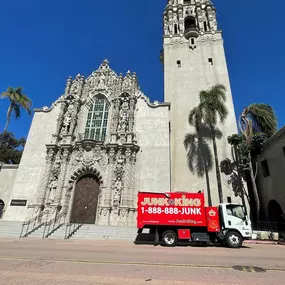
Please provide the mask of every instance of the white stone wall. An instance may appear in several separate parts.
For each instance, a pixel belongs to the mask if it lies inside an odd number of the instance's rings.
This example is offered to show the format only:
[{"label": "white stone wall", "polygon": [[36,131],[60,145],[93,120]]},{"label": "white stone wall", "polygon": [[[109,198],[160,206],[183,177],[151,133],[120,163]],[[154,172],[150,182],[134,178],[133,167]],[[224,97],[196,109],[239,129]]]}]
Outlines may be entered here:
[{"label": "white stone wall", "polygon": [[[191,191],[195,192],[203,188],[206,190],[206,184],[205,179],[200,179],[189,171],[186,158],[186,151],[184,147],[183,142],[186,133],[193,131],[188,123],[188,116],[191,109],[198,105],[199,101],[199,92],[207,89],[216,84],[224,84],[227,88],[227,106],[229,111],[229,115],[225,124],[219,127],[223,133],[223,139],[218,142],[219,161],[228,157],[231,158],[231,153],[230,148],[227,142],[227,136],[237,133],[236,121],[229,79],[221,33],[215,33],[215,41],[212,40],[213,35],[209,34],[204,36],[204,41],[200,40],[195,42],[197,48],[193,50],[189,48],[189,42],[185,39],[178,37],[171,38],[167,37],[164,38],[164,68],[165,90],[165,101],[171,102],[171,165],[172,191]],[[218,204],[218,195],[216,177],[214,169],[210,174],[212,198],[213,204]],[[233,202],[235,199],[231,188],[227,183],[227,178],[222,175],[223,179],[223,189],[225,203],[228,196],[231,197]],[[213,65],[209,64],[208,58],[213,58]],[[176,64],[179,59],[181,62],[181,68]]]},{"label": "white stone wall", "polygon": [[167,104],[159,106],[150,107],[143,98],[140,98],[137,103],[137,110],[135,120],[135,128],[140,149],[137,157],[136,170],[136,187],[137,191],[146,192],[170,192],[170,175],[169,130],[169,107]]},{"label": "white stone wall", "polygon": [[[47,144],[51,143],[52,135],[56,129],[57,119],[59,112],[59,106],[56,106],[49,111],[35,111],[34,116],[21,161],[15,180],[11,196],[11,199],[21,199],[28,200],[28,204],[36,202],[37,194],[45,167],[46,145]],[[4,219],[6,220],[23,221],[29,218],[33,215],[33,211],[28,211],[28,207],[16,206],[8,207]]]},{"label": "white stone wall", "polygon": [[[276,200],[280,205],[283,210],[283,213],[285,213],[285,177],[284,173],[285,165],[285,150],[282,149],[285,148],[285,127],[284,127],[276,134],[266,143],[265,148],[258,158],[258,165],[257,184],[260,197],[261,206],[261,210],[266,217],[268,217],[268,205],[271,200]],[[264,177],[261,164],[263,160],[267,160],[268,165],[270,173],[269,177]]]},{"label": "white stone wall", "polygon": [[5,165],[0,165],[1,168],[0,173],[0,200],[1,200],[5,203],[4,209],[4,213],[2,217],[3,218],[4,218],[6,210],[9,207],[10,203],[10,198],[12,191],[16,174],[18,169],[18,165],[7,165],[3,164]]}]

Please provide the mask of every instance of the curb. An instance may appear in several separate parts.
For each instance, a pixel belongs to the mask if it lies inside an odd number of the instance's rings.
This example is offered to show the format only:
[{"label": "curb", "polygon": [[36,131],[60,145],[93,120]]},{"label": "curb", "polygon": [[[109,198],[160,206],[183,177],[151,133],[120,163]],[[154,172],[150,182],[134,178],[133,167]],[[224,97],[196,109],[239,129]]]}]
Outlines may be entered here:
[{"label": "curb", "polygon": [[248,241],[244,241],[245,244],[258,244],[271,245],[275,245],[279,244],[280,245],[285,245],[285,242],[272,241],[260,240],[250,240]]}]

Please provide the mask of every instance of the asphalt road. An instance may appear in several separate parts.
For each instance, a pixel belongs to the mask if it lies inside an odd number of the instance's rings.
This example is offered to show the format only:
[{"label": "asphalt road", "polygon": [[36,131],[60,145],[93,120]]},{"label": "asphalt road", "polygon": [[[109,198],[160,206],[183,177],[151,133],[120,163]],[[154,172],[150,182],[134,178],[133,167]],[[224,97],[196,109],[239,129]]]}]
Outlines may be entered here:
[{"label": "asphalt road", "polygon": [[0,284],[11,285],[25,284],[34,285],[49,285],[58,284],[62,285],[117,284],[132,284],[136,285],[145,284],[153,285],[212,284],[241,284],[245,282],[252,284],[284,284],[285,276],[285,246],[279,245],[249,245],[240,249],[231,249],[219,247],[185,247],[167,248],[159,246],[155,247],[151,245],[135,245],[131,242],[113,241],[72,241],[25,239],[20,240],[0,239]]}]

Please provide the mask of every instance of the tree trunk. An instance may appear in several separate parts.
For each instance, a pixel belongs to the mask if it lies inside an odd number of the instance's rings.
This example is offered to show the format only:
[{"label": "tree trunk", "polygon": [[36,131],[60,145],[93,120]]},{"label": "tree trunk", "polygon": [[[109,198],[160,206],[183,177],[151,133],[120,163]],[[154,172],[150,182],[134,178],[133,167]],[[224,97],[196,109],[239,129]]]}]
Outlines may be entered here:
[{"label": "tree trunk", "polygon": [[213,139],[213,145],[215,161],[216,175],[218,188],[219,198],[219,202],[222,203],[223,203],[223,194],[222,189],[221,176],[219,167],[219,162],[217,149],[215,133],[212,127],[212,132],[213,136],[212,141]]},{"label": "tree trunk", "polygon": [[[246,196],[245,190],[243,186],[243,182],[240,171],[240,157],[239,152],[236,146],[235,146],[231,149],[233,150],[234,148],[235,160],[237,164],[237,172],[239,180],[240,187],[241,191],[241,196],[242,202],[246,212],[246,215],[248,215],[247,204],[246,206],[245,199],[245,194]],[[248,201],[249,203],[249,200],[247,196]]]},{"label": "tree trunk", "polygon": [[256,184],[255,177],[251,160],[251,156],[249,153],[249,161],[250,171],[250,175],[252,186],[253,193],[256,206],[256,217],[258,221],[259,219],[260,207],[260,203],[259,196]]},{"label": "tree trunk", "polygon": [[11,103],[8,109],[7,114],[6,124],[3,132],[2,135],[0,142],[0,149],[2,146],[2,144],[4,140],[8,127],[10,122],[12,110],[12,105]]},{"label": "tree trunk", "polygon": [[208,206],[212,206],[212,200],[211,195],[210,182],[208,170],[208,167],[204,159],[205,174],[207,187],[208,204]]}]

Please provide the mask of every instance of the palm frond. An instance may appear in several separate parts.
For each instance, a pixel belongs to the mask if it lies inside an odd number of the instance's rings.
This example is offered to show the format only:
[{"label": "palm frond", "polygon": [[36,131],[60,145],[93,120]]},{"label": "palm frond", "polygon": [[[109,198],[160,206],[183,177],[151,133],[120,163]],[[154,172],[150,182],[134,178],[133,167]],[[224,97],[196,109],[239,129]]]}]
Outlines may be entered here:
[{"label": "palm frond", "polygon": [[215,85],[211,88],[209,92],[210,92],[212,98],[213,97],[216,101],[217,99],[224,102],[226,101],[226,92],[227,90],[225,86],[221,84],[216,84],[218,85]]},{"label": "palm frond", "polygon": [[209,91],[202,90],[204,91],[200,91],[199,95],[200,101],[201,102],[207,101],[209,97]]},{"label": "palm frond", "polygon": [[272,136],[277,130],[277,120],[276,115],[273,108],[270,105],[266,104],[251,104],[248,108],[248,110],[249,114],[253,117],[254,121],[253,123],[256,123],[256,132],[260,131],[261,132],[265,133],[269,136]]},{"label": "palm frond", "polygon": [[194,128],[198,128],[202,121],[203,117],[203,111],[201,106],[199,105],[191,110],[188,117],[188,121],[190,125],[196,127]]},{"label": "palm frond", "polygon": [[13,104],[12,107],[12,109],[15,115],[15,118],[18,119],[19,118],[21,114],[20,107],[18,104]]},{"label": "palm frond", "polygon": [[210,127],[209,127],[203,123],[201,123],[197,131],[197,136],[200,138],[207,140],[211,140],[213,139],[213,135],[211,130]]},{"label": "palm frond", "polygon": [[217,139],[221,139],[223,137],[223,133],[222,132],[219,128],[215,127],[214,130],[214,134]]},{"label": "palm frond", "polygon": [[187,152],[186,157],[187,155],[187,161],[189,169],[192,173],[196,173],[198,177],[204,177],[206,171],[210,171],[213,167],[213,157],[209,146],[205,139],[200,135],[196,133],[189,133],[185,135],[184,142],[184,146]]},{"label": "palm frond", "polygon": [[32,103],[31,99],[26,96],[27,95],[23,95],[19,98],[18,103],[19,105],[26,110],[30,115],[31,112],[31,108],[30,110]]},{"label": "palm frond", "polygon": [[15,93],[20,94],[18,95],[23,95],[22,92],[23,88],[22,87],[18,87],[15,89]]},{"label": "palm frond", "polygon": [[216,108],[216,109],[220,120],[222,124],[224,124],[226,119],[228,116],[229,112],[226,106],[227,105],[221,104]]},{"label": "palm frond", "polygon": [[3,98],[7,98],[10,100],[12,107],[13,105],[13,110],[17,119],[18,118],[20,117],[20,108],[21,108],[25,109],[28,113],[29,115],[32,113],[31,108],[32,104],[32,100],[26,95],[22,92],[23,90],[23,88],[22,87],[18,87],[15,89],[11,88],[13,87],[8,87],[6,91],[1,94],[2,99]]}]

